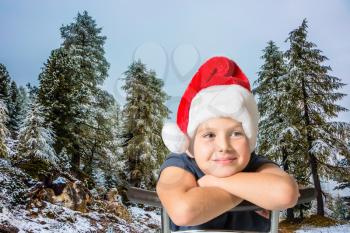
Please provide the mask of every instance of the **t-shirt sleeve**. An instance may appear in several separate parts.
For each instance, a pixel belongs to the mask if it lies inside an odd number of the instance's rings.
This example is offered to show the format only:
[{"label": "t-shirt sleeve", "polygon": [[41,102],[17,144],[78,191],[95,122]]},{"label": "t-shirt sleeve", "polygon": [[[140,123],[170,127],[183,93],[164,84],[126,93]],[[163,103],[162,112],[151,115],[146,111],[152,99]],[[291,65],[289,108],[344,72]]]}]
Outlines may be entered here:
[{"label": "t-shirt sleeve", "polygon": [[254,153],[252,153],[251,158],[247,166],[243,171],[248,172],[253,172],[257,170],[258,168],[267,163],[272,163],[278,166],[280,166],[275,162],[274,162],[266,157],[265,156],[257,155]]},{"label": "t-shirt sleeve", "polygon": [[193,174],[194,174],[194,172],[186,161],[181,155],[177,154],[170,154],[166,159],[161,166],[159,172],[158,179],[158,181],[161,173],[165,168],[173,166],[174,167],[178,167],[183,169]]}]

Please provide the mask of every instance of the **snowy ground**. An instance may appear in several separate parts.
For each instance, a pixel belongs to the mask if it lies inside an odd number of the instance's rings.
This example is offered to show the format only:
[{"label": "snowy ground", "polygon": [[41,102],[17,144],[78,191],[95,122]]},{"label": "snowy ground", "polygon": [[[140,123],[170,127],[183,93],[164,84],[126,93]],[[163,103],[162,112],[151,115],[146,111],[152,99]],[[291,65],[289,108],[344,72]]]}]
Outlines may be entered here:
[{"label": "snowy ground", "polygon": [[54,232],[60,233],[105,232],[114,232],[127,233],[138,232],[142,233],[147,232],[159,232],[160,220],[160,215],[159,215],[153,211],[145,211],[142,209],[135,207],[130,209],[134,221],[130,224],[124,220],[114,216],[92,212],[93,213],[84,214],[59,206],[53,205],[48,203],[48,207],[45,210],[38,214],[37,209],[27,211],[23,209],[14,209],[10,210],[4,207],[0,210],[0,223],[4,224],[8,223],[18,228],[20,233],[31,232],[49,233]]},{"label": "snowy ground", "polygon": [[24,211],[13,211],[3,210],[3,212],[0,216],[0,222],[4,222],[6,221],[20,230],[19,232],[63,232],[69,233],[72,232],[90,232],[99,230],[100,225],[92,226],[86,217],[84,218],[78,215],[73,212],[68,211],[65,213],[66,217],[70,216],[71,222],[67,222],[62,219],[54,219],[46,218],[40,215],[38,217],[34,218],[27,216]]},{"label": "snowy ground", "polygon": [[338,190],[334,189],[337,185],[339,185],[336,181],[330,180],[326,181],[321,183],[322,189],[324,192],[331,193],[333,197],[334,196],[338,196],[338,195],[343,197],[346,196],[350,196],[350,189],[348,188],[346,188],[342,190]]},{"label": "snowy ground", "polygon": [[294,233],[349,233],[350,231],[350,224],[346,224],[346,225],[335,226],[323,228],[318,228],[308,227],[304,226],[302,230],[298,230]]},{"label": "snowy ground", "polygon": [[[0,208],[0,223],[5,223],[6,221],[12,225],[18,228],[20,233],[34,232],[47,233],[55,232],[60,233],[100,232],[106,232],[110,233],[114,232],[127,233],[145,233],[159,232],[160,222],[161,220],[159,211],[146,211],[140,208],[134,207],[129,208],[130,212],[133,217],[133,223],[128,223],[124,220],[113,216],[111,219],[106,218],[106,214],[100,214],[95,212],[84,214],[59,206],[48,204],[47,208],[35,217],[38,210],[34,209],[29,211],[22,209],[14,209],[10,210],[5,207]],[[303,229],[296,231],[296,233],[345,233],[350,232],[350,222],[349,224],[322,228],[315,228],[311,226],[304,226]]]},{"label": "snowy ground", "polygon": [[[26,178],[26,174],[16,168],[11,167],[9,163],[0,159],[0,224],[5,225],[9,224],[19,229],[19,233],[35,232],[44,233],[55,232],[59,233],[100,232],[105,232],[110,233],[114,232],[127,233],[145,233],[160,232],[161,218],[159,210],[146,211],[140,208],[134,207],[128,208],[133,220],[128,222],[111,214],[105,213],[91,212],[85,214],[57,205],[46,203],[46,207],[41,209],[35,208],[27,210],[22,206],[12,207],[11,203],[15,202],[19,195],[24,195],[19,191],[24,190],[25,186],[22,180]],[[350,233],[350,223],[344,225],[322,228],[315,228],[311,226],[304,226],[301,230],[295,231],[298,233],[332,233],[336,232],[343,233]],[[350,195],[349,189],[338,191],[332,189],[336,186],[335,182],[330,181],[322,184],[324,191],[336,195],[345,196]],[[325,210],[328,217],[331,213],[326,204]],[[311,212],[315,213],[315,202]]]}]

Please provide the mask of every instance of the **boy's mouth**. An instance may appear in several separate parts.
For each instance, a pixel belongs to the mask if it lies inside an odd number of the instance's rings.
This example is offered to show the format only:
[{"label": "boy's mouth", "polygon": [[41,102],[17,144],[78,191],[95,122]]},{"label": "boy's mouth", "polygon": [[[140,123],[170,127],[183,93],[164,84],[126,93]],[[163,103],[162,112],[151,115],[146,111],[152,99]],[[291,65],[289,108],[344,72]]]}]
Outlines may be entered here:
[{"label": "boy's mouth", "polygon": [[223,158],[221,159],[215,159],[214,161],[215,163],[223,165],[232,163],[233,161],[237,159],[238,158]]}]

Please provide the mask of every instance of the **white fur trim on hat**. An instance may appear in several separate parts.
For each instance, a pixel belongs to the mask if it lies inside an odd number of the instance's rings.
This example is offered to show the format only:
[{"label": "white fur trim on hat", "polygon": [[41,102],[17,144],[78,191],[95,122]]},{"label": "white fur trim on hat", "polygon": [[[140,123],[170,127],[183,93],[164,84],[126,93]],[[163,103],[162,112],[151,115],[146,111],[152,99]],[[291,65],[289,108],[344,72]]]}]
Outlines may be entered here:
[{"label": "white fur trim on hat", "polygon": [[188,149],[189,145],[189,140],[188,136],[183,133],[180,129],[177,124],[173,123],[165,123],[162,130],[162,133],[161,133],[163,141],[165,145],[171,152],[176,153],[183,153]]}]

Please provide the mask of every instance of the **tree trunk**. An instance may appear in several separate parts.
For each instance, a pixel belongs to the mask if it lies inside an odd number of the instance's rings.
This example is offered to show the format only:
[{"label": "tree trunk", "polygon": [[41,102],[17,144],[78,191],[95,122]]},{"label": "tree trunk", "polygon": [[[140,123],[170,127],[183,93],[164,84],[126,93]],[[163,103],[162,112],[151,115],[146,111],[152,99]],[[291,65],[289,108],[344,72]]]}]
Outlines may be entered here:
[{"label": "tree trunk", "polygon": [[317,202],[317,215],[324,216],[324,208],[322,195],[322,191],[319,178],[318,171],[318,166],[316,158],[310,151],[312,148],[312,138],[309,131],[308,127],[310,126],[310,121],[308,109],[307,102],[308,95],[307,94],[305,84],[303,79],[302,82],[303,97],[304,111],[304,118],[305,122],[306,132],[308,147],[308,155],[309,165],[311,168],[312,176],[316,192],[317,198],[316,196]]},{"label": "tree trunk", "polygon": [[92,169],[93,164],[92,166],[93,160],[93,158],[94,156],[92,151],[88,158],[85,164],[83,171],[90,177],[92,177],[92,176],[93,167]]},{"label": "tree trunk", "polygon": [[317,207],[317,215],[325,216],[324,215],[324,207],[322,195],[322,191],[319,178],[317,167],[317,162],[315,157],[313,154],[309,153],[309,163],[311,167],[312,175],[316,191]]},{"label": "tree trunk", "polygon": [[[288,174],[289,168],[288,157],[286,152],[284,148],[282,148],[283,167],[283,170],[287,172]],[[287,211],[287,219],[286,219],[287,221],[291,221],[295,220],[294,213],[294,208],[288,208]]]},{"label": "tree trunk", "polygon": [[133,151],[131,156],[128,157],[129,171],[130,176],[129,177],[129,184],[133,187],[140,187],[141,183],[141,177],[142,175],[140,169],[139,171],[139,166],[138,155],[136,151]]},{"label": "tree trunk", "polygon": [[80,157],[80,152],[79,147],[76,143],[73,147],[74,150],[72,154],[72,161],[71,159],[72,171],[75,172],[79,172],[80,170],[80,162],[81,158]]}]

